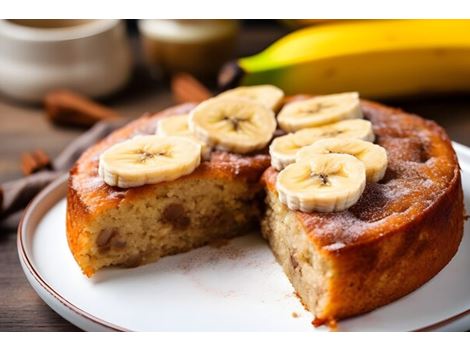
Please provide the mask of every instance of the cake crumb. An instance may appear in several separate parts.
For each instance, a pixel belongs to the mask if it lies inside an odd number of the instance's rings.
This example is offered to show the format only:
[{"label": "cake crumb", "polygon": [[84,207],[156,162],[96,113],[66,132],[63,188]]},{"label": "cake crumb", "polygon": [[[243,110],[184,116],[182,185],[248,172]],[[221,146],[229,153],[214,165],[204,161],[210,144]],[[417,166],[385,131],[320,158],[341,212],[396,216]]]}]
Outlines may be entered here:
[{"label": "cake crumb", "polygon": [[312,325],[316,328],[325,325],[327,326],[329,330],[333,332],[338,330],[338,325],[336,320],[334,319],[324,319],[316,318],[312,321]]},{"label": "cake crumb", "polygon": [[314,327],[316,328],[321,326],[324,325],[325,321],[324,319],[320,319],[315,317],[313,321],[311,322]]},{"label": "cake crumb", "polygon": [[332,319],[330,319],[327,324],[328,327],[330,331],[337,331],[338,329],[338,325],[336,320]]},{"label": "cake crumb", "polygon": [[296,312],[292,312],[291,315],[293,318],[298,318],[299,316],[300,315]]}]

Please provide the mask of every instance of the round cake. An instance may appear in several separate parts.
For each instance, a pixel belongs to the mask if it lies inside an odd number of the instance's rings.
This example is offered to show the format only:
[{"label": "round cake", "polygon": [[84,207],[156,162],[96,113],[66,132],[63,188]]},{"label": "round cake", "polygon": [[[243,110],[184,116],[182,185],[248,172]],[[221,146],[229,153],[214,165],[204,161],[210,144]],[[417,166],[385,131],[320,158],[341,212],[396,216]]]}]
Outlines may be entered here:
[{"label": "round cake", "polygon": [[171,181],[125,189],[106,184],[98,173],[100,155],[111,146],[138,135],[154,134],[159,120],[187,112],[195,107],[191,104],[181,105],[156,114],[148,114],[117,131],[84,153],[70,172],[67,196],[67,235],[70,248],[82,271],[88,276],[107,266],[135,266],[154,261],[164,256],[183,252],[222,238],[228,238],[245,233],[261,224],[261,231],[306,308],[316,316],[316,323],[331,322],[368,311],[393,301],[418,288],[439,272],[456,253],[463,234],[464,206],[458,162],[450,141],[444,130],[435,123],[373,102],[361,101],[364,119],[371,121],[376,143],[386,149],[388,164],[384,177],[378,182],[368,182],[358,202],[347,210],[336,212],[303,212],[290,209],[280,201],[276,185],[278,172],[271,166],[267,148],[243,155],[214,149],[192,173]]}]

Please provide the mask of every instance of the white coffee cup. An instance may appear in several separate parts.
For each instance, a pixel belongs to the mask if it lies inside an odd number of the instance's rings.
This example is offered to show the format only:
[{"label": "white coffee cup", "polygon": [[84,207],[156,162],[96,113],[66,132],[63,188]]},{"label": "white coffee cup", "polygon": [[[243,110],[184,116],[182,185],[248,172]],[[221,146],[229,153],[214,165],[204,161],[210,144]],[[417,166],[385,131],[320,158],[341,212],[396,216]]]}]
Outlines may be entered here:
[{"label": "white coffee cup", "polygon": [[132,63],[128,40],[126,35],[125,26],[122,20],[0,20],[0,91],[6,95],[16,99],[28,102],[40,102],[49,91],[60,88],[67,88],[91,97],[100,97],[108,95],[123,87],[130,76]]}]

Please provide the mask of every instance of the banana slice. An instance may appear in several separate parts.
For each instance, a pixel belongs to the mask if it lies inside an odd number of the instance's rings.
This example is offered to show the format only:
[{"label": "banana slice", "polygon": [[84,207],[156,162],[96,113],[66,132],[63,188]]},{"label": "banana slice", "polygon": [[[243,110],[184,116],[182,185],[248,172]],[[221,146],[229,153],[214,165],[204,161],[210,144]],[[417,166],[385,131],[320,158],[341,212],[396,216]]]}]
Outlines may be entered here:
[{"label": "banana slice", "polygon": [[350,207],[358,201],[365,187],[366,181],[365,168],[363,163],[353,156],[345,154],[320,154],[308,161],[297,162],[288,166],[277,175],[276,188],[278,192],[280,201],[285,204],[292,210],[299,210],[305,212],[310,212],[314,211],[323,212],[335,212],[344,210]]},{"label": "banana slice", "polygon": [[99,159],[99,174],[108,185],[126,188],[174,180],[184,175],[191,174],[200,163],[201,151],[201,145],[185,137],[163,137],[152,135],[149,136],[138,136],[131,139],[114,145],[102,153]]},{"label": "banana slice", "polygon": [[182,114],[180,115],[176,115],[163,118],[157,121],[157,125],[156,134],[159,136],[178,136],[185,137],[189,138],[195,142],[201,144],[202,159],[209,160],[211,153],[211,148],[204,142],[195,137],[195,135],[190,131],[188,123],[189,118],[189,114]]},{"label": "banana slice", "polygon": [[156,134],[160,136],[173,136],[177,135],[182,136],[191,136],[192,132],[189,129],[188,122],[189,118],[189,114],[182,114],[178,115],[170,116],[157,120],[157,125]]},{"label": "banana slice", "polygon": [[319,96],[306,100],[293,102],[285,106],[280,112],[277,117],[280,127],[287,132],[293,132],[301,129],[325,125],[342,120],[351,119],[360,119],[364,117],[360,105],[359,95],[356,91],[351,93],[345,93]]},{"label": "banana slice", "polygon": [[357,158],[364,163],[366,172],[366,178],[368,182],[377,182],[383,178],[387,167],[388,162],[386,150],[382,147],[373,143],[353,138],[328,138],[316,142],[309,146],[304,147],[299,150],[296,155],[296,162],[308,161],[320,154],[338,153],[351,155]]},{"label": "banana slice", "polygon": [[238,98],[243,98],[247,99],[252,100],[263,105],[272,110],[276,111],[279,107],[284,96],[284,92],[279,88],[272,85],[259,85],[255,86],[250,86],[240,87],[228,90],[218,95],[217,97]]},{"label": "banana slice", "polygon": [[238,153],[247,153],[264,148],[269,143],[276,128],[276,121],[273,112],[264,106],[249,100],[240,98],[219,98],[221,97],[207,100],[198,105],[190,114],[189,125],[191,131],[195,134],[197,138],[202,140],[211,146],[214,146],[220,149]]},{"label": "banana slice", "polygon": [[276,138],[272,142],[269,149],[271,157],[271,164],[275,169],[280,170],[295,161],[296,154],[298,150],[315,142],[322,139],[334,137],[341,138],[355,138],[372,142],[375,138],[370,121],[362,119],[356,119],[352,120],[347,120],[334,123],[324,126],[305,129]]}]

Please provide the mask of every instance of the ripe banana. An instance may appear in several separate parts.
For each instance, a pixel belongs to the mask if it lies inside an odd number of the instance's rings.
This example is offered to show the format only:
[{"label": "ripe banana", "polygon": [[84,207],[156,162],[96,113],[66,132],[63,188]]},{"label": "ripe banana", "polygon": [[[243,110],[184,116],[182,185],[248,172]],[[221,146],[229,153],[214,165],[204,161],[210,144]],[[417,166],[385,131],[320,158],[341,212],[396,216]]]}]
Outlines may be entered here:
[{"label": "ripe banana", "polygon": [[98,173],[107,185],[126,188],[174,180],[184,175],[190,174],[200,163],[201,149],[201,145],[185,137],[163,137],[152,135],[148,136],[138,136],[120,143],[115,144],[101,154],[99,161],[99,166]]},{"label": "ripe banana", "polygon": [[296,162],[288,166],[277,175],[276,188],[281,202],[287,205],[288,209],[306,212],[318,211],[319,212],[335,212],[345,210],[357,202],[365,188],[366,180],[365,168],[363,163],[351,155],[330,153],[332,154],[319,154],[307,161]]},{"label": "ripe banana", "polygon": [[314,159],[319,154],[339,153],[352,155],[364,163],[366,174],[367,182],[377,182],[382,179],[386,171],[388,162],[386,150],[382,147],[373,143],[353,138],[329,138],[320,140],[309,146],[304,147],[299,150],[296,155],[296,162],[308,161]]},{"label": "ripe banana", "polygon": [[277,170],[281,170],[288,165],[294,162],[296,157],[296,153],[302,148],[322,139],[334,137],[341,138],[357,138],[363,140],[373,142],[375,137],[372,130],[372,125],[369,121],[362,119],[354,119],[341,121],[324,126],[310,128],[300,130],[294,133],[290,133],[280,137],[275,138],[271,144],[269,150],[271,158],[271,165]]},{"label": "ripe banana", "polygon": [[264,105],[271,110],[276,111],[279,107],[284,96],[283,91],[277,87],[270,85],[257,85],[259,86],[244,87],[240,87],[228,90],[218,95],[218,97],[223,97],[244,98],[249,99]]},{"label": "ripe banana", "polygon": [[201,146],[202,159],[207,160],[210,158],[211,148],[204,142],[195,137],[195,135],[190,131],[188,123],[189,119],[189,114],[183,114],[179,115],[171,116],[158,120],[157,125],[156,134],[159,136],[179,136],[189,138],[195,142],[199,143]]},{"label": "ripe banana", "polygon": [[359,119],[364,118],[360,104],[359,95],[356,91],[352,93],[347,93],[326,95],[314,97],[306,100],[292,102],[286,105],[278,114],[277,119],[280,126],[284,131],[291,132],[306,128],[319,126],[347,119]]},{"label": "ripe banana", "polygon": [[322,24],[295,31],[280,39],[262,52],[250,57],[242,58],[225,66],[219,75],[219,85],[224,88],[240,85],[272,84],[278,86],[288,95],[301,93],[326,94],[344,91],[358,91],[363,96],[369,98],[389,98],[427,94],[470,91],[470,20],[364,20],[351,22]]},{"label": "ripe banana", "polygon": [[211,145],[220,149],[243,154],[264,148],[270,141],[276,128],[276,122],[273,111],[260,104],[247,99],[217,97],[205,101],[198,105],[190,114],[189,125],[192,132],[200,139]]}]

